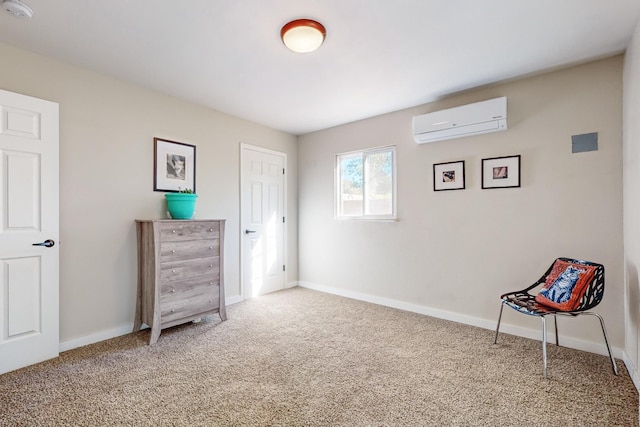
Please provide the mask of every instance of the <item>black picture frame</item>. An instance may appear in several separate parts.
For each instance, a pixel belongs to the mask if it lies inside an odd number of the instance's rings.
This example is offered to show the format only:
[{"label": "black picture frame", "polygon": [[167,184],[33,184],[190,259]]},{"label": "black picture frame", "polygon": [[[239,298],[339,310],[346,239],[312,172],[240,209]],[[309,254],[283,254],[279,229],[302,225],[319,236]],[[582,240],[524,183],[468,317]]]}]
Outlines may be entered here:
[{"label": "black picture frame", "polygon": [[465,161],[463,160],[458,161],[433,164],[433,183],[434,191],[460,190],[465,189]]},{"label": "black picture frame", "polygon": [[495,157],[482,159],[482,189],[511,188],[516,188],[521,186],[521,155],[514,155],[510,156]]},{"label": "black picture frame", "polygon": [[180,142],[159,138],[154,138],[154,191],[167,192],[178,192],[182,190],[189,189],[196,193],[196,146]]}]

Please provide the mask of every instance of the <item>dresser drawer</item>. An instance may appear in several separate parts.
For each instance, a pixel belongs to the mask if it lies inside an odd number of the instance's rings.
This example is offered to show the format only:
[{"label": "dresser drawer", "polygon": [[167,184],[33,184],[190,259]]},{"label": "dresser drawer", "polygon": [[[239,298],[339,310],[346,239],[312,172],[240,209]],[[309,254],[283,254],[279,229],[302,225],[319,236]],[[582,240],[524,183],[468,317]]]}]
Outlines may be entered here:
[{"label": "dresser drawer", "polygon": [[161,305],[170,304],[176,301],[199,296],[210,298],[211,295],[218,291],[219,281],[215,279],[204,276],[201,277],[174,282],[169,282],[161,285],[160,296]]},{"label": "dresser drawer", "polygon": [[206,276],[218,280],[220,273],[220,257],[212,257],[208,258],[204,258],[176,261],[165,262],[160,265],[160,285],[170,282],[177,281],[202,276]]},{"label": "dresser drawer", "polygon": [[199,284],[191,283],[191,287],[178,286],[174,289],[170,289],[160,297],[161,322],[164,323],[210,311],[219,308],[219,283],[204,282]]},{"label": "dresser drawer", "polygon": [[204,239],[219,239],[220,235],[219,226],[217,222],[199,221],[175,221],[160,224],[159,229],[161,242],[193,240]]},{"label": "dresser drawer", "polygon": [[199,240],[177,241],[162,242],[160,246],[160,263],[190,259],[207,258],[218,255],[220,242],[218,238],[210,240]]}]

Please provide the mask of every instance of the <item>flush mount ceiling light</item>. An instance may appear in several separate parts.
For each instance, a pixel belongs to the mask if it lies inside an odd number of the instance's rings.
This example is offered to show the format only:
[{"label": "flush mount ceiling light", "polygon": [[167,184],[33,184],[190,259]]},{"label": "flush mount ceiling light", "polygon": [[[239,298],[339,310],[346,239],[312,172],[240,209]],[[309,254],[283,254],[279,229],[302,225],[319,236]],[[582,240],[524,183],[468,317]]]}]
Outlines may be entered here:
[{"label": "flush mount ceiling light", "polygon": [[316,21],[308,19],[297,19],[284,25],[281,30],[281,38],[286,47],[295,52],[300,53],[306,53],[311,52],[319,48],[322,44],[326,35],[326,30],[323,25]]},{"label": "flush mount ceiling light", "polygon": [[5,12],[15,17],[20,18],[31,18],[33,14],[33,10],[26,4],[19,0],[2,0],[2,7]]}]

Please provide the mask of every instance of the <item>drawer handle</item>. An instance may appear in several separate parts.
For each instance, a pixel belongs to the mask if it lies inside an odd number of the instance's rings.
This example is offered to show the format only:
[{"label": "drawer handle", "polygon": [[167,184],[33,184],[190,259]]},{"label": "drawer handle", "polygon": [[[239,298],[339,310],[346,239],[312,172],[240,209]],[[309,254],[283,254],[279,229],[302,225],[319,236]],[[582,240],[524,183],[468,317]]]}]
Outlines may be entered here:
[{"label": "drawer handle", "polygon": [[214,283],[210,281],[209,284],[212,285]]},{"label": "drawer handle", "polygon": [[212,268],[214,266],[211,264],[210,263],[209,268]]},{"label": "drawer handle", "polygon": [[174,274],[176,270],[174,269],[172,269],[172,271]]},{"label": "drawer handle", "polygon": [[173,289],[172,288],[171,293],[175,293],[176,291],[177,290]]},{"label": "drawer handle", "polygon": [[172,250],[171,253],[174,254],[175,254],[175,250]]},{"label": "drawer handle", "polygon": [[173,309],[172,308],[171,313],[175,313],[175,311],[177,310]]},{"label": "drawer handle", "polygon": [[210,246],[209,249],[213,250],[213,246]]},{"label": "drawer handle", "polygon": [[176,230],[172,230],[172,233],[176,233]]},{"label": "drawer handle", "polygon": [[208,230],[211,232],[215,231],[211,228]]}]

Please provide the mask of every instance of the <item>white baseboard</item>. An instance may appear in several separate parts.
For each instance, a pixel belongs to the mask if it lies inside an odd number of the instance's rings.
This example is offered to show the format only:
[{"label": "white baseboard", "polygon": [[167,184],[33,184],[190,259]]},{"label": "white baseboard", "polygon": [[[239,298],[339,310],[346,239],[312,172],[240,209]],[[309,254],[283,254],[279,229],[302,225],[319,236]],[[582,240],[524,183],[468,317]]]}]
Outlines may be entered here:
[{"label": "white baseboard", "polygon": [[226,297],[225,300],[227,306],[235,304],[243,301],[243,299],[241,295],[236,295],[234,296]]},{"label": "white baseboard", "polygon": [[62,342],[59,345],[59,351],[62,352],[88,345],[105,340],[131,333],[133,329],[133,324],[117,328],[103,331],[93,334]]},{"label": "white baseboard", "polygon": [[[452,321],[495,331],[497,318],[489,320],[458,313],[432,308],[368,294],[301,281],[297,283],[301,287],[385,306]],[[560,343],[564,347],[575,349],[608,356],[608,352],[605,344],[587,341],[561,336]],[[504,317],[500,329],[500,333],[505,333],[541,341],[541,331],[537,329],[532,329],[509,325],[504,323]],[[612,347],[612,352],[615,358],[622,358],[624,352],[620,348]],[[548,343],[555,343],[555,334],[548,334]]]},{"label": "white baseboard", "polygon": [[[133,329],[133,322],[129,325],[123,326],[113,329],[103,331],[93,334],[62,342],[59,343],[59,352],[63,352],[102,341],[131,333]],[[238,295],[225,298],[225,301],[227,306],[244,301],[242,297]],[[148,328],[145,324],[142,329]]]},{"label": "white baseboard", "polygon": [[[632,380],[639,392],[640,390],[640,372],[636,368],[634,364],[629,356],[625,351],[623,354],[623,360],[626,366]],[[640,412],[640,405],[639,410]]]}]

